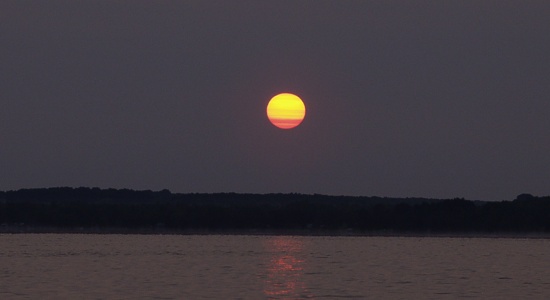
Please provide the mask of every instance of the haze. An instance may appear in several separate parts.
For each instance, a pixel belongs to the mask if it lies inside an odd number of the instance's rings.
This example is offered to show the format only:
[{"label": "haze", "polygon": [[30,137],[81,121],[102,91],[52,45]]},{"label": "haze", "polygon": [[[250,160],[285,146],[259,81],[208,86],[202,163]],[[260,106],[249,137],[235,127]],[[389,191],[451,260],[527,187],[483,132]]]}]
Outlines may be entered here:
[{"label": "haze", "polygon": [[[517,194],[549,195],[550,148],[550,1],[5,1],[0,2],[0,107],[0,190],[56,186],[90,186],[158,190],[167,188],[174,192],[313,193],[339,195],[452,198],[491,200],[513,199]],[[305,102],[309,113],[303,123],[293,130],[280,130],[271,125],[264,114],[268,99],[281,92],[297,93]]]}]

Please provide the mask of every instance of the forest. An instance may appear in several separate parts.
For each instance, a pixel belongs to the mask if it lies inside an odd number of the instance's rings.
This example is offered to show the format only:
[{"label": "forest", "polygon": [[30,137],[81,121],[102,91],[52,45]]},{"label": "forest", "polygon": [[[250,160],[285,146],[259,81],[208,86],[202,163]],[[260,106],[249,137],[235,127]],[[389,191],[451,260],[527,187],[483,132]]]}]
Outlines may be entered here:
[{"label": "forest", "polygon": [[127,232],[168,233],[208,232],[213,233],[236,232],[278,233],[289,232],[299,232],[307,234],[320,234],[346,232],[353,234],[400,234],[536,233],[550,233],[550,196],[538,197],[528,194],[521,194],[513,200],[495,202],[483,201],[472,201],[459,198],[449,199],[364,197],[294,194],[172,193],[168,190],[156,191],[139,191],[127,189],[113,189],[60,187],[56,188],[25,189],[0,192],[0,232],[85,232],[122,233]]}]

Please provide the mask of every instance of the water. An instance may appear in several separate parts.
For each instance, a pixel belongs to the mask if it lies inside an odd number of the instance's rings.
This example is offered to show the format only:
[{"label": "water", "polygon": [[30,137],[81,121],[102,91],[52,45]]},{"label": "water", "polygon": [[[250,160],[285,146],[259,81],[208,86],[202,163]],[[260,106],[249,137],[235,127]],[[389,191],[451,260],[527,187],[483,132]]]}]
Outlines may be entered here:
[{"label": "water", "polygon": [[548,299],[550,295],[550,240],[544,239],[433,238],[397,237],[320,237],[262,236],[104,235],[49,234],[0,234],[0,299],[339,299],[453,299],[463,297],[490,299]]}]

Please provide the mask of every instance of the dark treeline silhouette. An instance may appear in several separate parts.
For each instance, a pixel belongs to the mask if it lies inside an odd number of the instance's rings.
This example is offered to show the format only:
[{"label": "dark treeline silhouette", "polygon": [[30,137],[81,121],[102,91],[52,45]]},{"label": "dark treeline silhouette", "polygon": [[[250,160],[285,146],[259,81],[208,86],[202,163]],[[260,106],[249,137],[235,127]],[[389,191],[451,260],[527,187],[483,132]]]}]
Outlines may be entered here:
[{"label": "dark treeline silhouette", "polygon": [[247,194],[225,193],[203,194],[175,194],[167,190],[157,191],[138,191],[125,189],[73,188],[61,187],[0,192],[0,232],[31,232],[46,228],[50,230],[102,231],[126,229],[130,230],[169,231],[173,232],[193,230],[223,231],[238,230],[260,230],[270,231],[301,230],[310,232],[343,231],[360,233],[377,232],[406,233],[513,233],[529,232],[550,233],[550,197],[537,197],[527,194],[519,195],[514,201],[488,202],[450,199],[358,197],[293,194]]}]

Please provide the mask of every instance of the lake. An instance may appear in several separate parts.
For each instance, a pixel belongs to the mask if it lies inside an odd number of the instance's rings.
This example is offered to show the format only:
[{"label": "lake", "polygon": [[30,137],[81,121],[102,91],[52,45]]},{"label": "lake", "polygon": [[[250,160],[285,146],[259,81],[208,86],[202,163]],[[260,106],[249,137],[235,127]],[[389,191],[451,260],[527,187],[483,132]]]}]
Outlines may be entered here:
[{"label": "lake", "polygon": [[452,299],[464,297],[490,299],[548,299],[550,295],[550,239],[407,237],[319,237],[297,236],[209,235],[116,235],[72,234],[0,234],[0,299],[340,299]]}]

